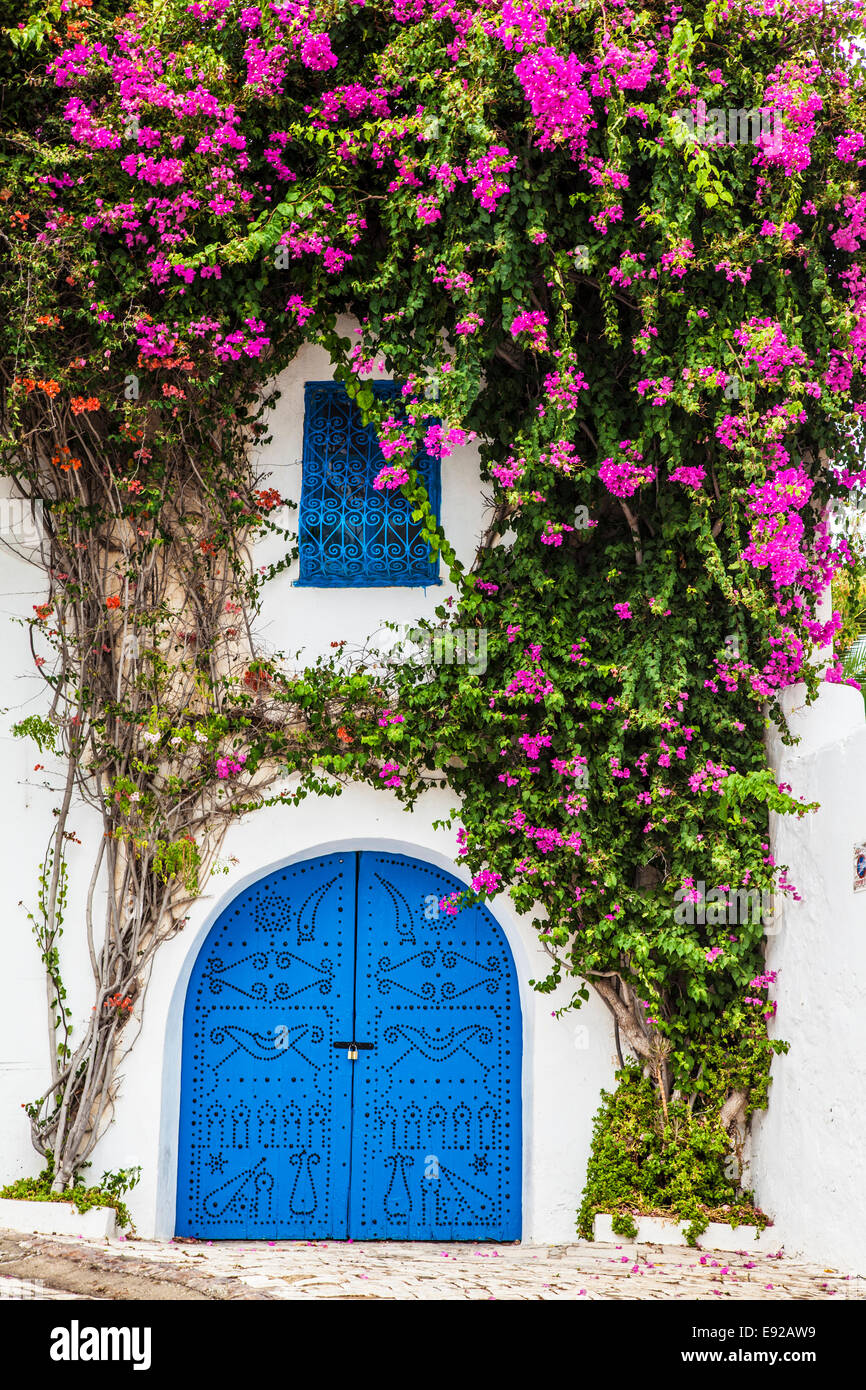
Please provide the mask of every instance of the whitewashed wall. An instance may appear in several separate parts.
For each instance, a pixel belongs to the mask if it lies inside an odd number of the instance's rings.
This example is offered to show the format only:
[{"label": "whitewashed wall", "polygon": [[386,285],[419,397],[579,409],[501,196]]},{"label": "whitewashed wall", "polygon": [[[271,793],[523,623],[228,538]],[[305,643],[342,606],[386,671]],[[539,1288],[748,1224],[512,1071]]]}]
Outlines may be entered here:
[{"label": "whitewashed wall", "polygon": [[[199,948],[216,916],[242,886],[277,866],[333,849],[381,848],[407,853],[453,870],[454,833],[433,829],[432,821],[447,816],[455,797],[440,790],[429,793],[412,813],[405,812],[390,792],[356,785],[337,798],[262,811],[231,829],[222,858],[230,872],[216,875],[181,936],[164,947],[155,965],[139,1035],[124,1065],[114,1124],[95,1151],[91,1174],[140,1164],[144,1174],[129,1203],[141,1236],[173,1234],[182,1016],[185,987]],[[6,967],[0,977],[0,1177],[3,1181],[38,1168],[20,1105],[40,1092],[47,1082],[44,989],[36,948],[19,898],[35,901],[36,879],[58,794],[40,787],[46,775],[58,786],[51,759],[7,735],[10,724],[44,707],[44,687],[34,672],[25,629],[5,624],[6,659],[0,666],[6,834],[0,838],[0,902],[4,907]],[[572,1239],[600,1088],[612,1084],[614,1064],[612,1031],[606,1009],[594,998],[577,1014],[557,1023],[551,1014],[571,996],[573,984],[550,996],[531,990],[528,979],[545,977],[546,959],[532,929],[516,920],[505,898],[491,905],[509,940],[520,982],[524,1024],[524,1240],[563,1242]],[[294,587],[297,566],[270,584],[258,631],[267,648],[311,660],[330,653],[332,640],[359,646],[386,621],[411,626],[420,616],[428,616],[451,590],[448,582],[422,589],[315,589]],[[297,501],[300,495],[304,382],[332,376],[326,353],[307,346],[280,380],[281,400],[268,418],[273,441],[258,453],[264,483]],[[71,890],[63,965],[75,1019],[85,1018],[92,1004],[86,948],[80,929],[82,900],[90,869],[89,854],[101,829],[84,811],[73,823],[84,845],[70,847]],[[468,449],[442,462],[442,515],[446,531],[463,561],[470,562],[482,528],[484,510],[476,452]],[[12,555],[0,553],[0,591],[4,616],[27,616],[43,597],[38,570]],[[276,541],[269,537],[254,556],[262,566],[282,557]],[[378,644],[386,648],[392,639],[381,631]],[[44,763],[49,772],[32,772],[35,763]]]},{"label": "whitewashed wall", "polygon": [[[29,1123],[20,1106],[38,1096],[49,1082],[46,993],[39,954],[26,913],[36,908],[38,870],[53,823],[52,808],[61,804],[56,763],[28,740],[13,739],[10,726],[28,715],[46,711],[45,685],[34,664],[24,619],[33,616],[33,606],[45,600],[44,578],[36,560],[35,537],[25,532],[23,545],[16,512],[7,504],[9,485],[4,479],[0,499],[0,756],[0,920],[2,924],[3,967],[0,971],[0,1181],[5,1182],[41,1167],[29,1139]],[[65,974],[70,1004],[76,1023],[88,1015],[93,1002],[84,937],[77,934],[82,896],[93,863],[88,859],[103,830],[84,808],[70,822],[84,845],[69,843],[69,865],[82,890],[68,908],[65,942],[81,944],[68,954]]]},{"label": "whitewashed wall", "polygon": [[[330,642],[345,638],[352,647],[378,631],[378,644],[386,649],[393,640],[381,624],[388,622],[410,627],[419,617],[430,617],[445,597],[455,592],[442,565],[442,582],[425,589],[410,587],[372,588],[297,588],[298,562],[267,586],[264,610],[257,631],[265,644],[293,655],[299,649],[309,661],[320,655],[331,655]],[[300,501],[305,382],[330,380],[333,373],[325,350],[307,345],[277,381],[282,397],[265,418],[273,442],[258,451],[255,462],[268,475],[263,485],[276,488],[284,498]],[[471,563],[482,531],[484,511],[476,448],[468,447],[441,461],[443,526],[461,561]],[[256,563],[264,566],[283,557],[279,538],[266,538],[256,552]],[[297,512],[280,514],[281,524],[296,526]],[[347,337],[355,328],[350,320],[341,320],[337,327]],[[373,373],[381,380],[386,373]]]},{"label": "whitewashed wall", "polygon": [[855,844],[866,843],[866,723],[862,696],[854,688],[825,684],[817,702],[806,708],[802,685],[784,692],[789,728],[801,738],[796,747],[784,747],[776,732],[768,739],[770,758],[780,780],[808,802],[819,801],[822,809],[804,817],[774,817],[773,846],[777,862],[786,863],[803,901],[788,904],[768,947],[768,967],[778,972],[775,1035],[792,1043],[790,1053],[774,1060],[769,1107],[754,1125],[752,1175],[759,1203],[775,1218],[780,1243],[786,1250],[849,1272],[866,1272],[866,1190],[863,1155],[866,1138],[866,891],[853,892],[853,853]]},{"label": "whitewashed wall", "polygon": [[[866,727],[860,695],[847,688],[827,686],[818,705],[804,712],[797,686],[787,696],[793,727],[805,737],[795,750],[771,740],[770,755],[781,778],[823,809],[802,821],[783,819],[773,829],[776,859],[788,864],[804,900],[787,908],[779,933],[770,940],[769,965],[779,971],[777,1031],[793,1043],[791,1054],[774,1062],[770,1111],[756,1122],[751,1177],[786,1249],[846,1270],[863,1271],[866,1242],[866,1195],[861,1158],[866,1132],[866,893],[852,893],[852,846],[866,840]],[[355,786],[335,800],[306,801],[301,809],[274,808],[233,827],[224,850],[230,873],[216,876],[183,933],[157,959],[139,1039],[124,1065],[115,1123],[98,1148],[91,1172],[140,1164],[144,1175],[130,1202],[141,1235],[171,1235],[173,1226],[181,1020],[186,981],[209,926],[234,893],[252,879],[290,861],[336,848],[389,848],[453,869],[454,837],[432,826],[453,804],[448,792],[431,792],[410,815],[385,791]],[[0,867],[4,968],[0,975],[0,1180],[37,1170],[21,1105],[43,1090],[48,1078],[43,978],[25,909],[35,904],[37,872],[59,796],[51,759],[8,735],[12,722],[45,708],[44,687],[33,666],[26,629],[13,623],[44,598],[39,570],[0,547],[2,812]],[[514,918],[507,899],[492,904],[511,946],[521,984],[524,1019],[524,1239],[561,1242],[572,1239],[599,1090],[611,1084],[615,1060],[608,1016],[596,999],[561,1023],[550,1015],[571,994],[538,995],[526,983],[544,974],[544,958],[532,931]],[[269,647],[312,660],[342,638],[359,645],[386,620],[408,625],[432,611],[450,591],[447,583],[427,589],[296,589],[293,570],[271,584],[259,628]],[[307,347],[280,380],[282,399],[270,417],[273,442],[259,454],[267,485],[299,499],[304,382],[331,376],[325,353]],[[68,847],[72,884],[64,945],[64,972],[75,1021],[84,1020],[93,1004],[80,916],[92,847],[102,828],[82,809],[72,824],[84,844]],[[483,506],[475,453],[467,450],[442,464],[443,522],[462,559],[470,560],[481,529]],[[262,565],[280,557],[271,539],[255,557]]]},{"label": "whitewashed wall", "polygon": [[[433,791],[423,814],[405,814],[389,795],[358,786],[332,802],[307,802],[301,813],[281,808],[249,820],[232,831],[230,850],[240,860],[229,878],[214,881],[211,900],[200,904],[183,934],[163,948],[150,985],[142,1034],[127,1063],[116,1123],[99,1147],[99,1163],[109,1169],[141,1163],[145,1174],[131,1204],[140,1234],[169,1235],[173,1233],[182,1018],[185,989],[197,952],[216,916],[242,886],[274,868],[319,853],[345,849],[382,849],[410,854],[454,872],[452,836],[432,829],[430,821],[448,811],[448,795]],[[556,1022],[551,1011],[571,996],[564,987],[557,995],[538,995],[526,982],[546,973],[545,958],[533,931],[515,921],[506,899],[490,904],[510,943],[520,984],[524,1024],[523,1110],[524,1114],[524,1240],[561,1242],[573,1239],[599,1089],[613,1080],[612,1035],[604,1006],[593,999],[575,1019]]]}]

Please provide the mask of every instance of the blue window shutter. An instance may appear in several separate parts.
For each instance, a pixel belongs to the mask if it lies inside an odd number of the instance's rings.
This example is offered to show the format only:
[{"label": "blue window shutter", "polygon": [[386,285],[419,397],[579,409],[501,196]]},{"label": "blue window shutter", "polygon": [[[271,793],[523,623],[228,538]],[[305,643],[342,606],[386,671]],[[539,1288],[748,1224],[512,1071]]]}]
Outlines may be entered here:
[{"label": "blue window shutter", "polygon": [[[340,382],[310,382],[305,385],[304,447],[299,530],[300,572],[298,585],[316,587],[426,586],[439,583],[439,559],[431,560],[428,543],[422,538],[420,525],[412,521],[410,504],[399,490],[375,490],[372,483],[385,463],[373,426],[363,426],[360,413]],[[420,451],[411,462],[424,481],[436,517],[440,509],[440,461]],[[386,381],[371,384],[376,397],[401,399],[398,384]]]}]

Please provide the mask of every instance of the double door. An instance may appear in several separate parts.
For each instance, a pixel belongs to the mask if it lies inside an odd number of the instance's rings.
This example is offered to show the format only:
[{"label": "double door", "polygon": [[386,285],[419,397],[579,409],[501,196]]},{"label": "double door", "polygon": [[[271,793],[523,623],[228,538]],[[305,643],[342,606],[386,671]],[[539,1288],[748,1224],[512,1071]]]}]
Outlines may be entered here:
[{"label": "double door", "polygon": [[520,1236],[521,1142],[521,1020],[516,978],[507,942],[491,914],[482,906],[449,915],[439,903],[461,886],[453,876],[423,861],[365,850],[326,855],[276,871],[239,894],[214,924],[199,954],[188,988],[184,1019],[177,1215],[177,1233],[205,1238],[509,1240]]}]

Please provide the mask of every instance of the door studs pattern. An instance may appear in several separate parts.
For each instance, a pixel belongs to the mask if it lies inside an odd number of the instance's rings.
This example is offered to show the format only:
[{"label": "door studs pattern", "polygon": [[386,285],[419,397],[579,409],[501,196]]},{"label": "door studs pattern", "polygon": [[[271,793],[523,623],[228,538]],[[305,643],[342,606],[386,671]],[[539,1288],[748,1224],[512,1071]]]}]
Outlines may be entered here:
[{"label": "door studs pattern", "polygon": [[521,1114],[520,1109],[521,1026],[515,969],[502,932],[484,907],[442,918],[429,908],[461,885],[451,874],[401,855],[346,852],[312,859],[267,876],[239,894],[212,927],[190,978],[184,1020],[177,1233],[220,1238],[515,1239],[520,1233]]}]

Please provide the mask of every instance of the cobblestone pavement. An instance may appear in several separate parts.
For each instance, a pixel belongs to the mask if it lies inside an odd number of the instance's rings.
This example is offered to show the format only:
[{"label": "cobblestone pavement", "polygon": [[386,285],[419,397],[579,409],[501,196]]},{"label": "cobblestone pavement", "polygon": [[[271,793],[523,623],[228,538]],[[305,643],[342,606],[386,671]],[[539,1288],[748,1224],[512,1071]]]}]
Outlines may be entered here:
[{"label": "cobblestone pavement", "polygon": [[104,1298],[148,1297],[147,1281],[177,1296],[202,1299],[529,1300],[797,1300],[866,1298],[866,1280],[777,1255],[711,1253],[671,1247],[582,1243],[560,1246],[323,1242],[216,1242],[119,1240],[94,1242],[71,1237],[43,1237],[6,1233],[0,1269],[27,1281],[27,1262],[37,1262],[40,1279],[55,1289],[75,1289],[81,1297],[92,1296],[80,1281],[101,1280],[94,1291]]}]

